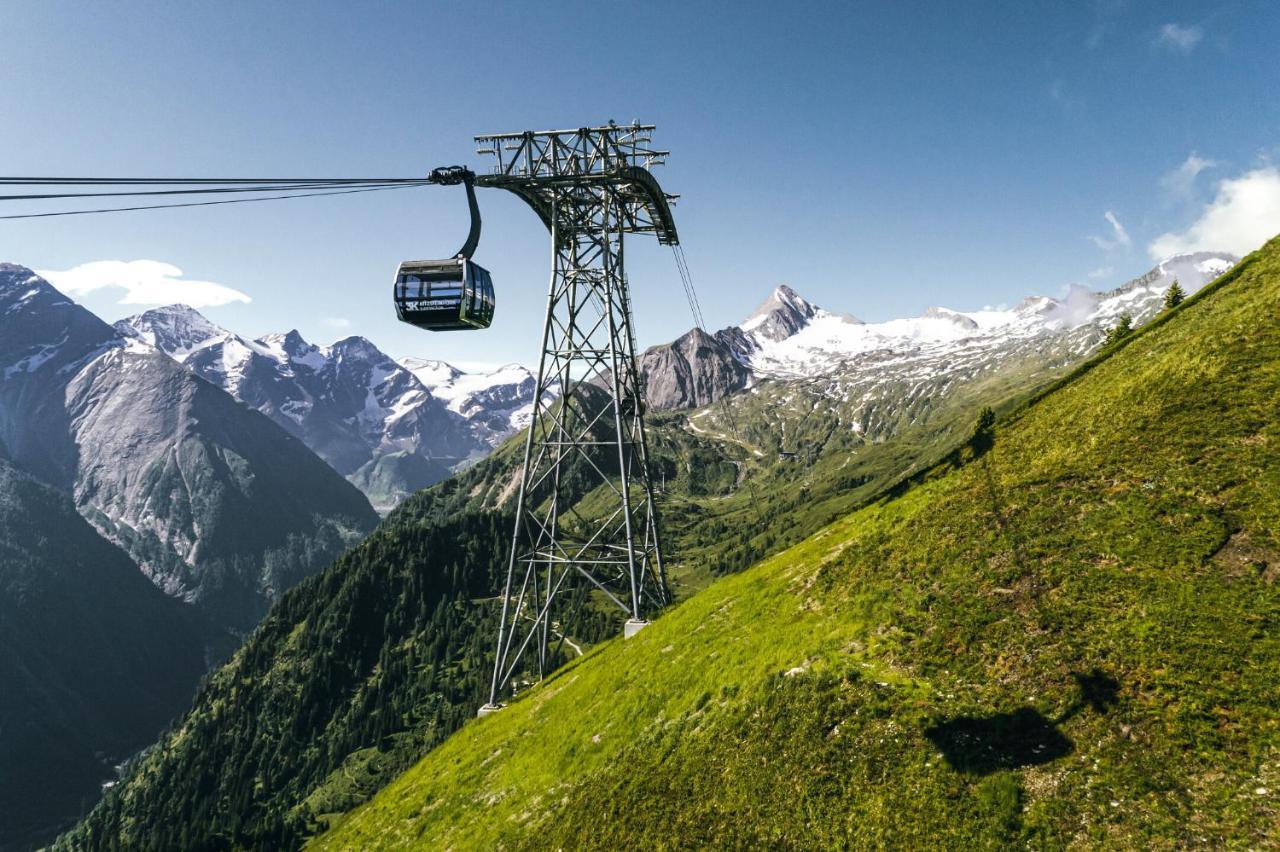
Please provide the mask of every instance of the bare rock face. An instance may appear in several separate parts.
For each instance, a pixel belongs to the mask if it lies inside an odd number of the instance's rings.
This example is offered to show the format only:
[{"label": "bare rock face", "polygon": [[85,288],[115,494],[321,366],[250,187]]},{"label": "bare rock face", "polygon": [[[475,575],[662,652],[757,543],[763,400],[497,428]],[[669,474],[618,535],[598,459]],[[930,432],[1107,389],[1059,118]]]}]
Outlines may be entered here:
[{"label": "bare rock face", "polygon": [[217,622],[240,631],[249,630],[283,591],[321,568],[372,528],[377,519],[367,500],[297,439],[141,340],[122,336],[23,267],[3,265],[0,269],[0,437],[16,465],[73,498],[79,511],[110,540],[121,546],[161,590],[205,609]]},{"label": "bare rock face", "polygon": [[642,354],[638,365],[645,384],[645,396],[648,406],[655,410],[677,410],[701,407],[746,387],[752,382],[751,356],[760,346],[762,341],[782,341],[804,328],[820,311],[786,285],[778,287],[740,326],[733,326],[711,334],[696,328],[669,344],[652,347]]},{"label": "bare rock face", "polygon": [[639,358],[639,367],[645,383],[645,398],[649,407],[655,410],[675,410],[699,407],[745,387],[750,379],[750,371],[736,356],[729,344],[718,336],[709,335],[700,329],[694,329],[670,344],[649,349]]}]

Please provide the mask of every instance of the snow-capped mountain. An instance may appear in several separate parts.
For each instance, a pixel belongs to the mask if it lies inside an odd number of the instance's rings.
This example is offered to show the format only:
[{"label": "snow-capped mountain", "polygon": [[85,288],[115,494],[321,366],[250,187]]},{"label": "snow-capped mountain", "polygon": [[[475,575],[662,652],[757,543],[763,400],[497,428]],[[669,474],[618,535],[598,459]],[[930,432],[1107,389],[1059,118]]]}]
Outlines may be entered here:
[{"label": "snow-capped mountain", "polygon": [[1040,375],[1078,361],[1094,350],[1121,314],[1128,312],[1136,325],[1148,320],[1160,309],[1165,292],[1176,278],[1189,295],[1230,268],[1238,259],[1224,253],[1200,253],[1169,258],[1144,275],[1108,292],[1096,292],[1074,285],[1063,298],[1029,297],[1014,308],[961,311],[936,307],[917,317],[870,323],[813,306],[789,287],[778,287],[745,322],[708,336],[694,331],[671,344],[649,349],[641,359],[651,408],[670,410],[696,408],[748,386],[775,399],[779,412],[791,404],[808,412],[819,398],[839,409],[840,426],[869,439],[879,439],[926,417],[950,392],[983,379],[1011,374]]},{"label": "snow-capped mountain", "polygon": [[336,470],[362,489],[380,511],[387,511],[407,495],[448,476],[452,467],[489,448],[475,437],[467,421],[452,412],[415,377],[363,337],[351,336],[324,347],[307,342],[296,330],[249,340],[214,324],[188,306],[176,305],[148,311],[115,323],[119,333],[151,343],[200,376],[217,385],[242,402],[262,412],[305,443]]},{"label": "snow-capped mountain", "polygon": [[[528,369],[517,364],[508,364],[489,372],[467,373],[445,362],[411,357],[400,360],[401,365],[412,372],[431,392],[437,399],[443,400],[451,411],[463,417],[472,425],[473,433],[492,447],[529,424],[532,413],[536,376]],[[543,402],[549,402],[552,397],[548,396]]]},{"label": "snow-capped mountain", "polygon": [[468,374],[443,362],[409,358],[398,364],[364,337],[352,336],[323,347],[307,342],[296,330],[250,340],[214,324],[190,307],[174,304],[116,322],[116,329],[122,334],[154,346],[247,405],[262,412],[296,436],[365,493],[380,511],[388,511],[407,495],[447,477],[459,465],[482,456],[529,420],[534,379],[526,369],[513,364],[489,374]]},{"label": "snow-capped mountain", "polygon": [[[243,631],[253,626],[280,593],[324,565],[374,525],[376,518],[367,500],[296,439],[183,368],[143,339],[126,337],[62,295],[29,268],[0,263],[0,441],[16,466],[73,498],[79,511],[105,536],[122,547],[161,590],[204,607],[221,623]],[[195,324],[176,323],[156,331],[194,339],[203,333]]]},{"label": "snow-capped mountain", "polygon": [[940,307],[930,308],[922,316],[870,324],[815,308],[786,287],[780,287],[755,315],[740,326],[749,344],[743,358],[756,376],[785,377],[808,377],[865,360],[884,365],[883,353],[892,351],[900,362],[931,362],[943,357],[964,357],[966,353],[1004,349],[1017,341],[1046,336],[1070,337],[1074,351],[1083,352],[1097,342],[1102,330],[1114,324],[1121,313],[1128,312],[1137,325],[1158,312],[1165,291],[1176,278],[1190,294],[1234,265],[1237,259],[1229,255],[1204,253],[1167,259],[1145,275],[1109,292],[1094,292],[1074,284],[1063,299],[1030,296],[1013,309],[962,312]]}]

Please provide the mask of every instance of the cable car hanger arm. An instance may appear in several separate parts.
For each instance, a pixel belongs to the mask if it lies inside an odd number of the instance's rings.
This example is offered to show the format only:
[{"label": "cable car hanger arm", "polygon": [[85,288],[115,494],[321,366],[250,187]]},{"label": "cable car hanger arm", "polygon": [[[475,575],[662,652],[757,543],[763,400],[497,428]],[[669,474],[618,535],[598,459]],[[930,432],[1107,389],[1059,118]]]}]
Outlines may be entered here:
[{"label": "cable car hanger arm", "polygon": [[455,256],[469,259],[475,253],[480,239],[482,223],[474,188],[475,173],[461,165],[435,168],[431,171],[428,180],[441,185],[455,185],[459,183],[465,185],[470,215],[470,228],[467,239]]}]

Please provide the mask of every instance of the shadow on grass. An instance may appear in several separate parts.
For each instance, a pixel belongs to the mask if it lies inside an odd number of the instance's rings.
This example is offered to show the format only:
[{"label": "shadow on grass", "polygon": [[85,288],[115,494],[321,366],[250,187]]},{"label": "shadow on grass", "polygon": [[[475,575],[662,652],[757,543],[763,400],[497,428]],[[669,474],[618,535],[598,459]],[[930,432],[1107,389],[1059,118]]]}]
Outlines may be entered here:
[{"label": "shadow on grass", "polygon": [[1027,706],[1014,711],[982,716],[963,716],[933,725],[924,731],[924,735],[941,751],[944,758],[953,769],[970,774],[985,775],[1002,770],[1045,764],[1074,752],[1074,743],[1059,730],[1058,726],[1088,708],[1099,714],[1105,714],[1118,701],[1119,681],[1096,668],[1087,673],[1072,672],[1080,695],[1055,721]]},{"label": "shadow on grass", "polygon": [[970,774],[985,775],[1001,770],[1044,764],[1070,754],[1074,749],[1074,743],[1060,732],[1053,722],[1033,708],[1020,708],[1010,713],[999,713],[983,717],[964,716],[938,724],[925,730],[925,735],[942,753],[944,758],[953,769]]},{"label": "shadow on grass", "polygon": [[1096,713],[1104,714],[1118,701],[1119,683],[1115,678],[1094,667],[1088,674],[1073,672],[1072,676],[1076,681],[1081,693],[1074,705],[1059,718],[1059,723],[1076,714],[1086,705]]}]

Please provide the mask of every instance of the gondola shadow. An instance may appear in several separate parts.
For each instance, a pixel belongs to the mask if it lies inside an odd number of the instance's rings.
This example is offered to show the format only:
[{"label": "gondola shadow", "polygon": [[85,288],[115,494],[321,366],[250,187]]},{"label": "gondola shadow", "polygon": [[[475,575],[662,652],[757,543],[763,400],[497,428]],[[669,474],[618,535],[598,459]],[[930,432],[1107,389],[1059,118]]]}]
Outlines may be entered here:
[{"label": "gondola shadow", "polygon": [[1074,752],[1074,743],[1058,730],[1054,723],[1034,708],[1020,708],[1014,711],[982,717],[964,716],[934,725],[924,731],[925,736],[938,748],[949,765],[958,771],[975,775],[985,775],[1001,770],[1045,764]]},{"label": "gondola shadow", "polygon": [[1035,709],[1027,707],[986,716],[963,716],[933,725],[924,731],[924,735],[939,749],[949,766],[958,771],[974,775],[986,775],[997,771],[1045,764],[1074,752],[1074,743],[1057,727],[1087,708],[1099,714],[1105,714],[1118,700],[1119,684],[1115,678],[1095,668],[1087,673],[1072,672],[1080,694],[1056,719],[1050,719]]}]

